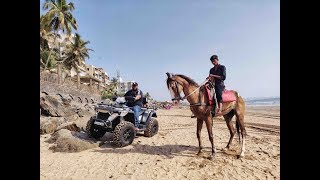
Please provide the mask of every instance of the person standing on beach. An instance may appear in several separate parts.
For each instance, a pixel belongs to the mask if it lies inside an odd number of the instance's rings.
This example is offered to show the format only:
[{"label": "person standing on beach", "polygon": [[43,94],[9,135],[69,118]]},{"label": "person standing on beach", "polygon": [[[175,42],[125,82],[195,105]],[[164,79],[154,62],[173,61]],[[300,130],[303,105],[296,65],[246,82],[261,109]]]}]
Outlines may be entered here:
[{"label": "person standing on beach", "polygon": [[134,101],[133,102],[129,102],[126,104],[130,107],[134,107],[133,108],[135,123],[135,130],[138,131],[139,121],[139,114],[143,105],[143,94],[141,90],[139,89],[138,88],[138,83],[134,82],[132,85],[132,89],[125,93],[127,94],[123,95],[126,97],[127,96],[134,97]]},{"label": "person standing on beach", "polygon": [[214,66],[214,67],[210,69],[208,79],[212,81],[214,77],[214,87],[216,95],[216,99],[218,104],[216,115],[222,115],[222,94],[225,88],[224,81],[226,78],[226,67],[223,65],[219,64],[219,60],[217,55],[212,55],[210,58],[210,60]]}]

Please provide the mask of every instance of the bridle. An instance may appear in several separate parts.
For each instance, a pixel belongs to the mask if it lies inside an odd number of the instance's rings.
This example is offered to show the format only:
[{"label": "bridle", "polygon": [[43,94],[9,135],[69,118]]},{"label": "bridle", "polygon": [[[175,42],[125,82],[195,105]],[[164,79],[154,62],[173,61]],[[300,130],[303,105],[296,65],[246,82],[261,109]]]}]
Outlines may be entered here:
[{"label": "bridle", "polygon": [[[175,97],[171,99],[172,101],[177,100],[183,100],[183,99],[180,95],[179,89],[178,88],[178,84],[181,85],[181,84],[174,80],[173,79],[174,83],[175,87],[176,85],[176,91],[178,92],[176,92],[178,95],[178,97]],[[171,89],[173,90],[172,87]]]},{"label": "bridle", "polygon": [[202,85],[204,85],[207,81],[208,83],[208,79],[207,78],[204,82],[199,85],[199,87],[198,87],[193,91],[187,95],[186,95],[183,97],[180,96],[180,93],[178,88],[178,84],[182,86],[182,85],[175,80],[171,80],[174,81],[176,88],[176,92],[178,95],[178,97],[176,97],[172,98],[172,102],[174,100],[180,100],[182,101],[194,93],[202,87]]}]

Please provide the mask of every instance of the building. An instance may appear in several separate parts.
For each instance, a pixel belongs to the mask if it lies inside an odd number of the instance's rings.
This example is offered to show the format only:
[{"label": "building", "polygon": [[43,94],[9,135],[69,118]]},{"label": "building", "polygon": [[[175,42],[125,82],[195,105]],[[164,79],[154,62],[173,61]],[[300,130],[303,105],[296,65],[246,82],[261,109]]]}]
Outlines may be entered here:
[{"label": "building", "polygon": [[[106,86],[110,84],[110,80],[108,75],[103,69],[103,68],[96,67],[92,65],[88,65],[83,62],[79,67],[79,71],[80,80],[81,84],[83,84],[97,87],[98,90],[103,90]],[[74,42],[75,35],[73,34],[68,35],[66,34],[60,34],[60,36],[56,38],[55,42],[53,38],[49,39],[49,47],[51,48],[55,46],[60,48],[60,55],[62,58],[63,54],[64,48],[63,46],[60,47],[59,43],[64,43],[69,44],[73,42]],[[62,75],[64,77],[71,75],[70,76],[73,80],[77,81],[77,73],[76,69],[72,68],[69,72]]]},{"label": "building", "polygon": [[117,93],[120,94],[124,94],[129,90],[132,88],[132,84],[136,81],[128,81],[124,82],[118,82],[117,87]]},{"label": "building", "polygon": [[[103,89],[108,85],[110,84],[110,80],[108,74],[105,72],[104,72],[103,68],[98,68],[92,65],[86,65],[85,63],[80,67],[79,68],[80,72],[79,74],[81,82],[81,83],[92,86],[96,86],[97,88],[102,90]],[[75,69],[73,68],[72,67],[70,74],[70,75],[72,78],[76,78],[77,73]]]},{"label": "building", "polygon": [[132,84],[136,81],[123,81],[123,80],[120,75],[120,73],[118,70],[117,75],[117,93],[120,94],[124,94],[129,90],[132,88]]}]

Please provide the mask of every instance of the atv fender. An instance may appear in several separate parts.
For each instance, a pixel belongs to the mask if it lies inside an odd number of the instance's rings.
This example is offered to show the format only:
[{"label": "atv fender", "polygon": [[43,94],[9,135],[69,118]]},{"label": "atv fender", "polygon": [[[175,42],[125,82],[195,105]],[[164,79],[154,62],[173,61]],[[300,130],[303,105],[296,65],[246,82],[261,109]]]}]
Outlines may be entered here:
[{"label": "atv fender", "polygon": [[117,114],[119,113],[115,113],[111,114],[108,118],[108,121],[112,121],[121,115]]},{"label": "atv fender", "polygon": [[156,112],[150,112],[150,115],[149,113],[148,118],[146,122],[146,125],[148,125],[151,119],[151,117],[157,117],[157,116]]}]

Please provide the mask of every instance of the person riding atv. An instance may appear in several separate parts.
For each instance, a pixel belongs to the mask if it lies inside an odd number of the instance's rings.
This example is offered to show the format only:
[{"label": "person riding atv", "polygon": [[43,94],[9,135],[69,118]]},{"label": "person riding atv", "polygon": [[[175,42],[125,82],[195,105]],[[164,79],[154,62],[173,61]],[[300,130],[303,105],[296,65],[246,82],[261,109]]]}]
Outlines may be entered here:
[{"label": "person riding atv", "polygon": [[[125,100],[128,100],[127,105],[128,106],[133,108],[135,123],[135,131],[139,131],[139,117],[141,109],[143,105],[143,94],[141,90],[139,89],[138,88],[138,83],[134,82],[132,85],[132,89],[126,92],[127,93],[123,96],[127,99]],[[132,97],[134,98],[132,102]],[[131,102],[130,100],[131,98]]]}]

